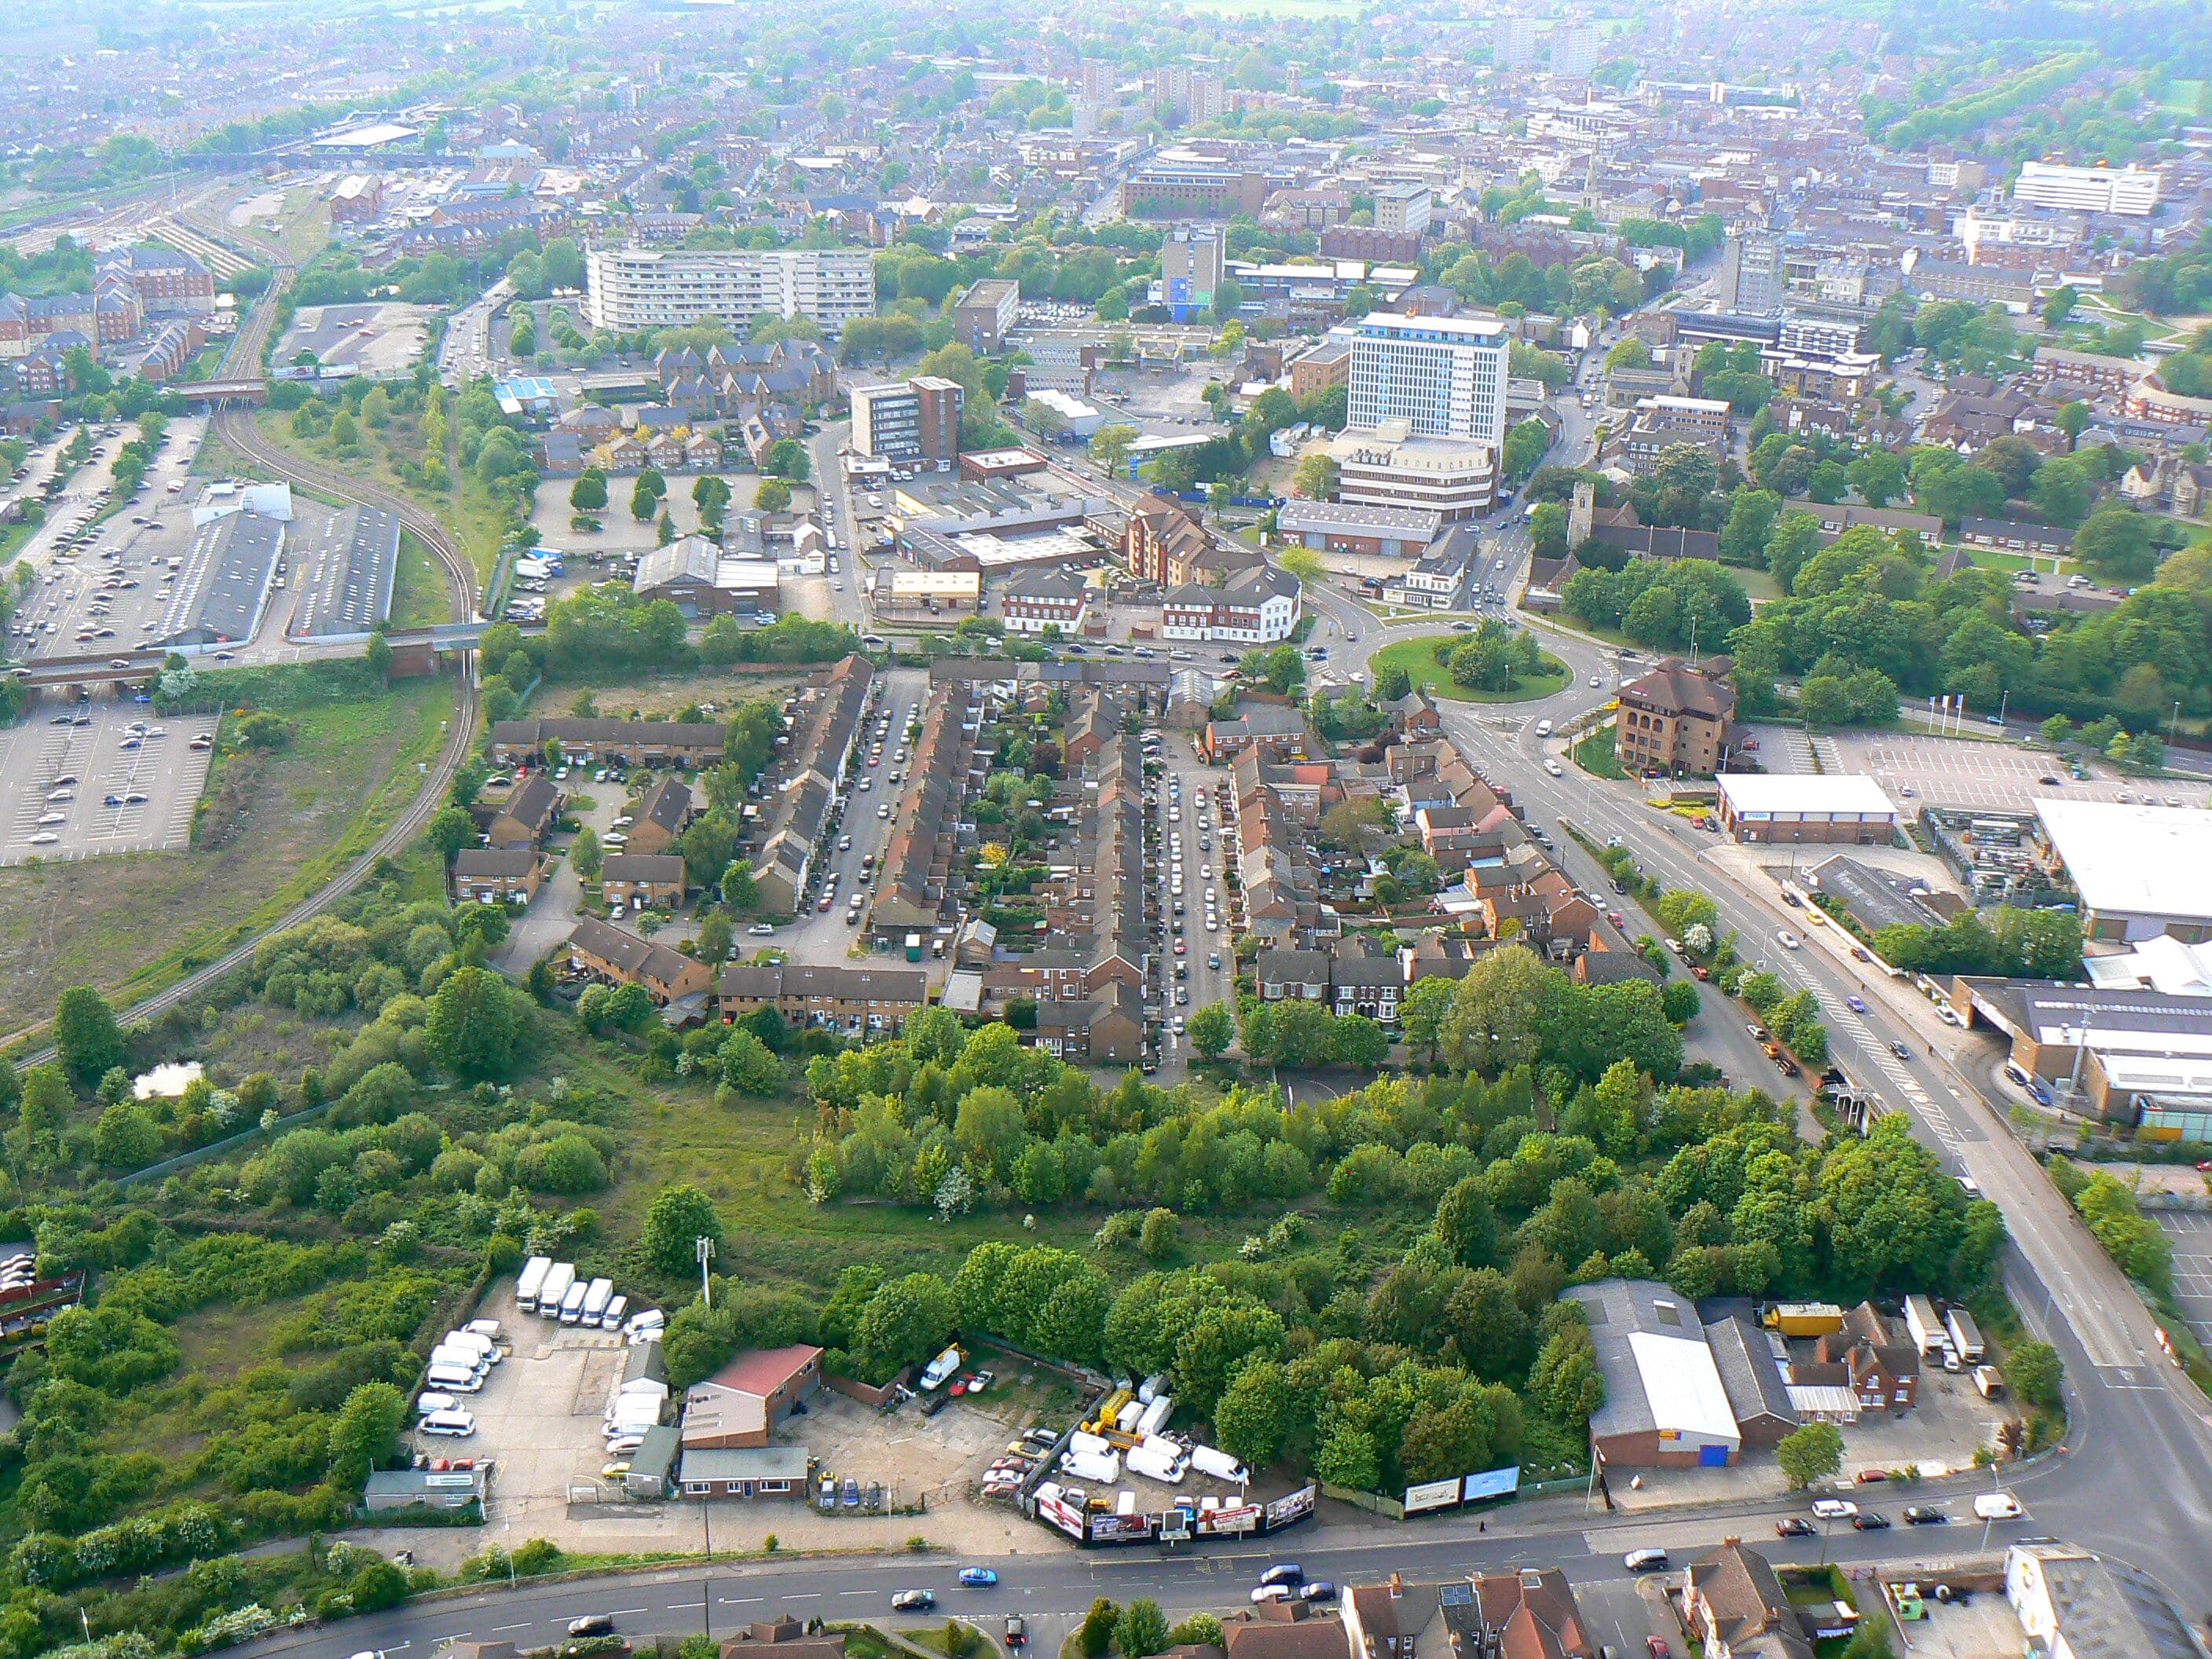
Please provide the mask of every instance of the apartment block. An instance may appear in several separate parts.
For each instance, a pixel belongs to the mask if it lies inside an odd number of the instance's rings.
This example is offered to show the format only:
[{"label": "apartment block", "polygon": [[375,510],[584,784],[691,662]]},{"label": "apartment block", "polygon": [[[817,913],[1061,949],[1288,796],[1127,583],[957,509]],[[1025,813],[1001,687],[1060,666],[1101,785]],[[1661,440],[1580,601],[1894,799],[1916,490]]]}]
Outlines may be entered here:
[{"label": "apartment block", "polygon": [[877,297],[872,253],[868,249],[683,250],[629,246],[592,250],[586,257],[586,312],[592,326],[623,333],[720,319],[740,332],[763,312],[787,319],[805,315],[834,337],[848,321],[873,314]]}]

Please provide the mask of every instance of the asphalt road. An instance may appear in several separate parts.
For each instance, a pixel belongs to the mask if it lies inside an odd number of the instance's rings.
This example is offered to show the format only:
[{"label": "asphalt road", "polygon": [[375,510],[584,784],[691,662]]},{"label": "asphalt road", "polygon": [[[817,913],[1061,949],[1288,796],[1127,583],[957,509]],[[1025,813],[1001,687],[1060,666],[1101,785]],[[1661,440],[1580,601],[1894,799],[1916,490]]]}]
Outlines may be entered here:
[{"label": "asphalt road", "polygon": [[[1673,1540],[1675,1564],[1735,1534],[1752,1539],[1778,1563],[1942,1562],[1979,1550],[1984,1535],[1962,1492],[1945,1501],[1951,1526],[1859,1533],[1840,1526],[1826,1537],[1783,1540],[1773,1536],[1771,1517],[1803,1508],[1777,1504],[1699,1514],[1694,1521],[1632,1520],[1585,1508],[1578,1497],[1544,1500],[1553,1516],[1543,1531],[1518,1525],[1509,1510],[1486,1534],[1472,1517],[1432,1522],[1406,1531],[1384,1522],[1368,1528],[1297,1527],[1274,1538],[1082,1553],[1056,1549],[988,1560],[1000,1581],[990,1589],[960,1589],[953,1577],[963,1562],[939,1554],[751,1560],[709,1571],[701,1565],[441,1598],[339,1624],[275,1635],[240,1652],[335,1659],[367,1650],[422,1659],[450,1640],[511,1641],[525,1647],[557,1641],[571,1618],[608,1613],[631,1638],[702,1633],[726,1638],[743,1624],[776,1614],[921,1625],[961,1614],[987,1626],[1018,1612],[1030,1623],[1032,1651],[1054,1654],[1095,1596],[1156,1598],[1172,1620],[1199,1610],[1224,1613],[1246,1604],[1250,1586],[1268,1565],[1289,1562],[1335,1584],[1376,1582],[1395,1571],[1419,1580],[1534,1565],[1563,1568],[1605,1635],[1641,1652],[1632,1577],[1622,1561],[1626,1551]],[[2032,1487],[2021,1486],[2027,1516],[1990,1529],[1990,1548],[2045,1528]],[[937,1591],[934,1615],[892,1614],[890,1596],[917,1586]],[[775,1521],[757,1508],[722,1504],[715,1517],[748,1536]],[[1893,1521],[1900,1504],[1882,1504]]]}]

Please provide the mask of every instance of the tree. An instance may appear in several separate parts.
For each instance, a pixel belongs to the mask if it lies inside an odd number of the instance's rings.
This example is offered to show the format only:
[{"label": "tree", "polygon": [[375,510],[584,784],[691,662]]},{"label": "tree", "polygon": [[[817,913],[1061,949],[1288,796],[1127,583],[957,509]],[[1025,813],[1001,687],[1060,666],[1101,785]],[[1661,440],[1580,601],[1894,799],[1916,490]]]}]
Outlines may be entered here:
[{"label": "tree", "polygon": [[1777,1462],[1793,1491],[1803,1491],[1816,1482],[1832,1477],[1839,1470],[1844,1443],[1838,1429],[1832,1423],[1818,1421],[1806,1424],[1783,1438],[1776,1447]]},{"label": "tree", "polygon": [[1257,1470],[1274,1462],[1283,1450],[1290,1434],[1291,1395],[1284,1366],[1272,1360],[1253,1360],[1237,1372],[1214,1409],[1215,1443],[1249,1468]]},{"label": "tree", "polygon": [[1218,1060],[1228,1049],[1234,1036],[1234,1020],[1226,1005],[1216,1002],[1196,1010],[1188,1021],[1187,1034],[1194,1052],[1207,1060]]},{"label": "tree", "polygon": [[760,893],[749,860],[738,860],[732,862],[725,870],[720,882],[720,890],[724,904],[738,914],[750,914],[757,908],[760,902]]},{"label": "tree", "polygon": [[1116,422],[1101,426],[1090,440],[1089,453],[1093,460],[1109,475],[1118,477],[1125,472],[1130,447],[1142,434],[1134,425]]},{"label": "tree", "polygon": [[2004,1355],[2004,1379],[2012,1384],[2013,1392],[2031,1405],[2050,1413],[2058,1410],[2060,1367],[2057,1350],[2046,1342],[2027,1341],[2014,1342]]},{"label": "tree", "polygon": [[80,986],[63,991],[58,1001],[53,1024],[53,1037],[59,1060],[66,1073],[81,1087],[90,1089],[108,1069],[122,1064],[126,1055],[124,1037],[112,1009],[94,989]]},{"label": "tree", "polygon": [[2102,507],[2091,515],[2075,535],[2075,554],[2094,565],[2110,580],[2132,581],[2151,575],[2154,563],[2148,520],[2132,507],[2116,505]]},{"label": "tree", "polygon": [[678,1274],[696,1268],[696,1240],[702,1236],[720,1243],[726,1236],[713,1202],[694,1185],[673,1184],[664,1187],[651,1206],[640,1236],[639,1247],[647,1260],[663,1272]]},{"label": "tree", "polygon": [[569,852],[570,863],[580,878],[587,882],[598,880],[605,864],[603,845],[595,830],[587,823],[580,830]]},{"label": "tree", "polygon": [[729,958],[733,941],[733,929],[729,914],[720,908],[714,908],[702,921],[696,943],[696,954],[699,960],[717,965]]},{"label": "tree", "polygon": [[1102,1596],[1093,1599],[1077,1632],[1079,1644],[1086,1659],[1102,1659],[1110,1648],[1119,1611],[1111,1600]]},{"label": "tree", "polygon": [[1293,474],[1291,486],[1293,493],[1304,498],[1318,501],[1333,501],[1340,486],[1341,469],[1335,458],[1324,450],[1306,455],[1300,459]]},{"label": "tree", "polygon": [[530,1021],[529,1001],[496,974],[478,967],[463,966],[445,977],[432,997],[424,1030],[425,1044],[434,1060],[447,1070],[466,1079],[492,1079],[507,1074],[515,1064],[517,1047]]},{"label": "tree", "polygon": [[[1169,1623],[1157,1601],[1148,1597],[1137,1597],[1123,1608],[1115,1627],[1115,1642],[1124,1659],[1146,1659],[1168,1647]],[[1224,286],[1235,286],[1224,282]]]},{"label": "tree", "polygon": [[362,1486],[378,1464],[389,1457],[407,1416],[406,1400],[390,1382],[365,1382],[351,1390],[330,1428],[330,1484],[338,1491],[349,1492]]},{"label": "tree", "polygon": [[96,1123],[94,1138],[94,1156],[98,1164],[110,1170],[125,1170],[138,1169],[156,1160],[162,1151],[161,1133],[144,1109],[131,1102],[119,1102],[106,1107]]}]

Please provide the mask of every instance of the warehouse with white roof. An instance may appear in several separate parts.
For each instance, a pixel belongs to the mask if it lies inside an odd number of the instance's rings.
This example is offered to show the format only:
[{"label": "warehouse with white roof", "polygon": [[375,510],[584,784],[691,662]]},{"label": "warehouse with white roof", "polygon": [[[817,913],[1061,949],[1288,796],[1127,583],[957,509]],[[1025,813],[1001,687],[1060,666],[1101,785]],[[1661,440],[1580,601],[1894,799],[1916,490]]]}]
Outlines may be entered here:
[{"label": "warehouse with white roof", "polygon": [[2045,866],[2078,891],[2086,937],[2091,940],[2133,941],[2167,935],[2190,944],[2212,939],[2212,812],[2197,809],[2129,805],[2069,799],[2045,798],[2035,800],[2038,826],[2037,850]]},{"label": "warehouse with white roof", "polygon": [[1863,775],[1723,774],[1717,778],[1720,822],[1738,842],[1888,845],[1897,834],[1898,809],[1872,777]]},{"label": "warehouse with white roof", "polygon": [[1583,1305],[1605,1387],[1605,1399],[1588,1425],[1594,1453],[1607,1468],[1726,1467],[1735,1463],[1746,1444],[1771,1444],[1797,1425],[1765,1336],[1731,1317],[1705,1325],[1694,1302],[1662,1282],[1614,1279],[1570,1287],[1564,1294]]}]

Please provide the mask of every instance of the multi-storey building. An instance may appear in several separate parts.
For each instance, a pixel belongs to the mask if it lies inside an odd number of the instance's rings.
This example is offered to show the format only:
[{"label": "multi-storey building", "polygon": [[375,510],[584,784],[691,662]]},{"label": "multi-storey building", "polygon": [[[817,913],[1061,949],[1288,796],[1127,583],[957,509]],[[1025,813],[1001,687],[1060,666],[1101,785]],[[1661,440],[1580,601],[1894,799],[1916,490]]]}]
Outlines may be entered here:
[{"label": "multi-storey building", "polygon": [[1376,312],[1361,319],[1352,337],[1349,396],[1349,425],[1373,428],[1390,422],[1403,422],[1410,436],[1471,440],[1494,447],[1503,442],[1508,386],[1510,337],[1504,324],[1493,319],[1409,316]]},{"label": "multi-storey building", "polygon": [[1693,669],[1679,658],[1666,658],[1647,674],[1621,688],[1615,747],[1620,765],[1632,775],[1657,772],[1713,775],[1724,755],[1728,727],[1735,712],[1736,698],[1727,676],[1730,664],[1727,658],[1711,658],[1703,670]]},{"label": "multi-storey building", "polygon": [[1551,72],[1557,76],[1586,80],[1596,70],[1602,37],[1595,23],[1583,21],[1564,21],[1553,26],[1548,40]]},{"label": "multi-storey building", "polygon": [[1224,641],[1250,645],[1271,645],[1288,639],[1297,623],[1302,606],[1301,586],[1297,576],[1275,566],[1261,564],[1230,573],[1225,580],[1216,586],[1188,585],[1173,589],[1162,602],[1161,637],[1170,640]]},{"label": "multi-storey building", "polygon": [[872,254],[868,249],[685,250],[629,247],[594,249],[586,257],[586,312],[592,326],[623,334],[719,319],[741,331],[763,312],[787,319],[805,315],[833,336],[851,320],[872,314],[877,299]]},{"label": "multi-storey building", "polygon": [[1352,506],[1427,509],[1444,522],[1458,520],[1488,510],[1496,499],[1498,448],[1492,443],[1455,438],[1413,436],[1403,420],[1393,420],[1371,428],[1349,427],[1329,445],[1340,468],[1339,501]]},{"label": "multi-storey building", "polygon": [[964,392],[960,383],[941,376],[917,376],[904,381],[854,387],[851,392],[853,447],[860,454],[900,462],[927,461],[945,468],[957,459]]},{"label": "multi-storey building", "polygon": [[100,257],[96,268],[96,281],[115,278],[128,285],[136,294],[145,315],[160,318],[206,315],[216,310],[215,278],[207,266],[190,253],[162,245],[143,245],[113,251]]},{"label": "multi-storey building", "polygon": [[1432,213],[1432,195],[1426,185],[1402,184],[1379,188],[1375,193],[1374,227],[1378,232],[1418,236],[1428,230]]},{"label": "multi-storey building", "polygon": [[2102,212],[2136,216],[2148,216],[2156,209],[2160,193],[2159,172],[2130,165],[2123,167],[2067,166],[2032,161],[2023,163],[2012,191],[2014,201],[2075,212]]},{"label": "multi-storey building", "polygon": [[1725,311],[1760,316],[1781,310],[1786,301],[1786,265],[1781,238],[1767,232],[1753,231],[1729,236],[1717,285],[1718,302]]},{"label": "multi-storey building", "polygon": [[1014,326],[1019,313],[1019,283],[1010,279],[992,278],[977,281],[956,304],[953,319],[954,337],[978,354],[994,354],[1001,349],[1006,335]]}]

